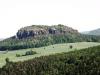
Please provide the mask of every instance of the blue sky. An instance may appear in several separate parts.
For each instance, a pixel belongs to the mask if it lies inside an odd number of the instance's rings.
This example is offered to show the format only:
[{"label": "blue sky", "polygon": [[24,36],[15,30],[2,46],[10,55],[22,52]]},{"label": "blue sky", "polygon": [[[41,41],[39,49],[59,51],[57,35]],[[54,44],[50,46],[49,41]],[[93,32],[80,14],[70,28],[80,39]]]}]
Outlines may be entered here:
[{"label": "blue sky", "polygon": [[31,25],[36,24],[49,25],[60,24],[64,24],[74,28],[74,29],[78,29],[80,31],[88,31],[93,29],[100,28],[100,0],[0,0],[0,38],[6,38],[15,35],[18,29],[20,29],[22,27]]}]

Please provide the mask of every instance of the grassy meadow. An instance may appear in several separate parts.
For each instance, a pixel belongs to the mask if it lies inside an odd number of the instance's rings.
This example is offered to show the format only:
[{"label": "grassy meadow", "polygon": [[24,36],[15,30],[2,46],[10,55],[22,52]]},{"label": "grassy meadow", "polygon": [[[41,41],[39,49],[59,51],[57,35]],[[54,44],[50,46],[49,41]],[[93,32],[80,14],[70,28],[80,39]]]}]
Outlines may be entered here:
[{"label": "grassy meadow", "polygon": [[[20,50],[13,51],[3,52],[5,51],[1,52],[0,53],[0,67],[2,67],[5,63],[5,58],[9,58],[11,62],[12,60],[13,62],[22,61],[30,59],[37,57],[48,55],[51,55],[52,54],[65,52],[77,50],[90,47],[100,45],[100,43],[92,42],[78,42],[76,43],[71,43],[57,44],[44,47],[36,48],[32,48]],[[28,50],[32,50],[37,52],[37,54],[33,55],[18,57],[16,57],[16,54],[21,54],[19,55],[24,54],[25,54],[26,51],[30,51]],[[73,47],[71,50],[69,47],[71,44]]]}]

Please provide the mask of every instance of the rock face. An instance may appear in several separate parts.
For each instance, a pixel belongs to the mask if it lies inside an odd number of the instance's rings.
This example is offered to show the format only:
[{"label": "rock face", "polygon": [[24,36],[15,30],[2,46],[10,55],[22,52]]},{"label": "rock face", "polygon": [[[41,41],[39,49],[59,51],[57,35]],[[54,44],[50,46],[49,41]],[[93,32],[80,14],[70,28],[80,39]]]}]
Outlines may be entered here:
[{"label": "rock face", "polygon": [[34,37],[40,35],[47,35],[52,34],[50,35],[64,34],[70,33],[73,34],[78,34],[78,31],[73,29],[70,27],[59,24],[59,25],[50,26],[42,25],[34,25],[22,28],[19,30],[18,31],[16,34],[16,37],[20,39],[31,37]]}]

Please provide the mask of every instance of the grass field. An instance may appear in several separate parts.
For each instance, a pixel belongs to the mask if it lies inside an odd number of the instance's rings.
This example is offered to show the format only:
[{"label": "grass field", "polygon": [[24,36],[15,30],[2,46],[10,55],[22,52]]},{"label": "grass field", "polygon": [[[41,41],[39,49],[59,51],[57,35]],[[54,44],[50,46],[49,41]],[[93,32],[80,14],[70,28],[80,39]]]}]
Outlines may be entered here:
[{"label": "grass field", "polygon": [[[12,51],[6,52],[8,53],[2,52],[0,52],[0,67],[2,67],[5,63],[5,58],[8,58],[12,61],[16,62],[17,61],[21,61],[31,59],[37,57],[48,55],[58,53],[72,51],[77,49],[77,50],[90,47],[100,45],[100,43],[88,42],[79,42],[77,43],[73,43],[59,44],[52,45],[44,47],[38,48],[32,48],[20,50]],[[28,50],[32,50],[37,52],[37,54],[33,55],[18,57],[16,57],[16,54],[25,54],[26,51],[30,51]],[[71,45],[73,45],[73,48],[71,49],[68,47]]]}]

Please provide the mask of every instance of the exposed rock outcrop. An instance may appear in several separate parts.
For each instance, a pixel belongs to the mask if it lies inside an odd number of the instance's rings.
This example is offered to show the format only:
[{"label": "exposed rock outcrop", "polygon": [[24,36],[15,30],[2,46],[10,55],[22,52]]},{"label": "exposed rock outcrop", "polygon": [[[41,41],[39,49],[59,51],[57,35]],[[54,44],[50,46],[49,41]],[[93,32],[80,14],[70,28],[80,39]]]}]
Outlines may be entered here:
[{"label": "exposed rock outcrop", "polygon": [[49,34],[53,35],[57,34],[55,35],[60,34],[65,34],[69,33],[74,34],[79,34],[77,30],[73,29],[70,27],[59,24],[59,25],[50,26],[40,25],[35,25],[22,28],[19,30],[18,29],[17,35],[16,33],[17,38],[22,39],[22,38],[33,37],[40,35],[49,35]]}]

